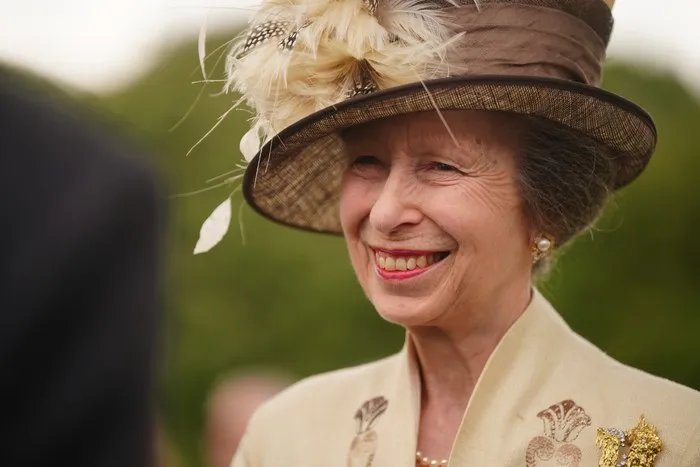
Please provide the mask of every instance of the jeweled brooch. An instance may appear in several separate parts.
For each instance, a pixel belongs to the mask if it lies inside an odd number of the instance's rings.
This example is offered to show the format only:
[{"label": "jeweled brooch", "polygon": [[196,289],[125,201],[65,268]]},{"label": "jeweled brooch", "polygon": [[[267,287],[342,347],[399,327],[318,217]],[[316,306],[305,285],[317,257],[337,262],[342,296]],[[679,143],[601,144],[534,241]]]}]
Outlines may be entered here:
[{"label": "jeweled brooch", "polygon": [[663,444],[654,426],[647,423],[645,418],[642,414],[636,427],[626,431],[614,428],[597,428],[596,445],[601,449],[599,467],[653,467],[656,458],[663,448]]}]

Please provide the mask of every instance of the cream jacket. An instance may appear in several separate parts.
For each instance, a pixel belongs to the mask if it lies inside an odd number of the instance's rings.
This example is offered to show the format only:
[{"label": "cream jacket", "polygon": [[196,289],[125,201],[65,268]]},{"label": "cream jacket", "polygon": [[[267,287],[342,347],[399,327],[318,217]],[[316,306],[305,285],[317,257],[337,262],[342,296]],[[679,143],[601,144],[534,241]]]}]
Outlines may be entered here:
[{"label": "cream jacket", "polygon": [[[535,291],[532,302],[495,349],[475,387],[449,457],[449,467],[617,466],[700,467],[700,393],[693,390],[618,363],[572,331],[539,292]],[[293,386],[261,407],[253,417],[231,467],[414,467],[420,402],[420,382],[409,339],[401,352],[383,360],[306,379]],[[639,420],[644,415],[647,425]]]}]

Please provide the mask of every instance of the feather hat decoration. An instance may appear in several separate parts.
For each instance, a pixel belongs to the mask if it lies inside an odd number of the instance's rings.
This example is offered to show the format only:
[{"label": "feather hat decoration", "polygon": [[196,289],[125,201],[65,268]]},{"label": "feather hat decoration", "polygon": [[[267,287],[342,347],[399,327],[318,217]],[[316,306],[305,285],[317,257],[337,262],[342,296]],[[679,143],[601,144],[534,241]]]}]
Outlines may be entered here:
[{"label": "feather hat decoration", "polygon": [[[325,233],[342,233],[338,212],[340,180],[348,164],[340,131],[378,119],[415,112],[447,110],[496,111],[535,117],[587,138],[615,156],[616,174],[610,189],[619,189],[634,180],[646,167],[656,145],[656,129],[650,116],[640,107],[600,88],[603,64],[612,30],[612,0],[265,0],[251,18],[249,29],[234,42],[228,55],[225,90],[240,95],[234,106],[247,105],[253,112],[251,128],[239,142],[246,163],[242,189],[248,204],[265,217],[291,227]],[[217,207],[201,230],[197,252],[205,252],[222,239],[230,221],[230,203]]]},{"label": "feather hat decoration", "polygon": [[436,9],[434,3],[423,0],[267,0],[251,19],[251,28],[234,46],[228,58],[228,90],[240,93],[244,102],[256,111],[252,128],[241,140],[241,151],[248,162],[257,154],[262,141],[267,141],[279,131],[306,116],[352,97],[417,81],[450,76],[451,69],[445,55],[448,49],[459,37],[444,10]]}]

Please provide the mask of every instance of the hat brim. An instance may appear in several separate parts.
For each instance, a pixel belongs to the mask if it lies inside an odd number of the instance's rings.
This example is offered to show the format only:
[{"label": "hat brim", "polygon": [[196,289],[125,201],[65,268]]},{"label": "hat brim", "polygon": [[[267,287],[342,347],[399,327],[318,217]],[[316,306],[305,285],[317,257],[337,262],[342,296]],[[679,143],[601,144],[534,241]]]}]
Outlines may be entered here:
[{"label": "hat brim", "polygon": [[462,76],[415,83],[355,97],[314,113],[283,130],[265,145],[247,167],[243,181],[243,193],[248,203],[263,216],[279,223],[302,230],[333,234],[341,233],[338,209],[340,181],[347,164],[338,132],[347,128],[383,118],[417,112],[434,110],[436,105],[441,110],[479,110],[507,112],[542,118],[589,137],[613,151],[618,166],[617,175],[612,188],[618,190],[633,181],[645,168],[655,148],[657,133],[652,118],[639,106],[617,95],[595,87],[559,79],[535,77],[480,76],[476,77]]}]

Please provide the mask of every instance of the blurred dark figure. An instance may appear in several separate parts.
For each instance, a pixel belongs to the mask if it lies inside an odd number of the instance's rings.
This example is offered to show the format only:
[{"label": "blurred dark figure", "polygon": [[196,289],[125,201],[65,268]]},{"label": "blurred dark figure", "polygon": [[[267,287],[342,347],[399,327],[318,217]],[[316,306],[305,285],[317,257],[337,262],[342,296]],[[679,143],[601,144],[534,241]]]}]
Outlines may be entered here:
[{"label": "blurred dark figure", "polygon": [[159,288],[162,211],[152,172],[129,150],[124,148],[66,99],[44,95],[41,86],[29,86],[18,74],[0,68],[0,248],[0,428],[0,466],[9,467],[64,465],[75,467],[139,467],[151,464],[153,440],[151,406],[160,300]]},{"label": "blurred dark figure", "polygon": [[206,467],[229,467],[252,414],[264,402],[290,385],[293,381],[288,375],[269,370],[267,371],[253,371],[230,375],[214,385],[206,407]]}]

